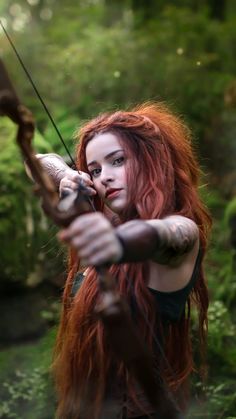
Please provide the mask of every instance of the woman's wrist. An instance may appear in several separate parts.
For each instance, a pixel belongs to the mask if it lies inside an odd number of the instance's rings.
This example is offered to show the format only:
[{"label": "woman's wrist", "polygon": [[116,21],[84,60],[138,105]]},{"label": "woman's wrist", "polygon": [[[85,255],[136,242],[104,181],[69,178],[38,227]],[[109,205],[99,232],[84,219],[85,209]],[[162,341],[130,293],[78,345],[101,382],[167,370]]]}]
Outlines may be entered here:
[{"label": "woman's wrist", "polygon": [[122,247],[122,255],[118,263],[141,262],[152,258],[157,250],[159,241],[158,234],[155,228],[146,222],[142,220],[133,220],[121,225],[116,228],[116,235],[120,242]]}]

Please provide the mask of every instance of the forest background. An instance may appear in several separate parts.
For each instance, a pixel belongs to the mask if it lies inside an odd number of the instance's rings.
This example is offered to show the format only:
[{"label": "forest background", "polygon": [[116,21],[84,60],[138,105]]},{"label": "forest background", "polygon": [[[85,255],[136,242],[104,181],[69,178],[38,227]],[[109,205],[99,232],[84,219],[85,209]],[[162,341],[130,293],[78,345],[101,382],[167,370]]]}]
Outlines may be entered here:
[{"label": "forest background", "polygon": [[[236,326],[236,140],[236,2],[232,0],[80,0],[0,0],[0,16],[33,79],[53,116],[62,135],[73,155],[75,129],[85,120],[104,110],[125,107],[148,100],[162,100],[182,116],[193,131],[193,140],[203,171],[200,191],[213,216],[213,232],[205,265],[210,291],[208,357],[209,377],[203,388],[197,377],[193,379],[193,394],[189,418],[236,418]],[[5,116],[0,119],[0,238],[0,273],[0,418],[49,419],[54,418],[55,400],[49,370],[59,313],[61,292],[65,278],[65,251],[58,246],[55,236],[57,229],[43,216],[38,199],[32,195],[32,185],[26,176],[20,155],[15,142],[16,127]],[[4,33],[0,30],[0,57],[4,62],[21,100],[33,112],[37,125],[35,145],[39,152],[57,152],[67,159],[65,151],[21,67]]]}]

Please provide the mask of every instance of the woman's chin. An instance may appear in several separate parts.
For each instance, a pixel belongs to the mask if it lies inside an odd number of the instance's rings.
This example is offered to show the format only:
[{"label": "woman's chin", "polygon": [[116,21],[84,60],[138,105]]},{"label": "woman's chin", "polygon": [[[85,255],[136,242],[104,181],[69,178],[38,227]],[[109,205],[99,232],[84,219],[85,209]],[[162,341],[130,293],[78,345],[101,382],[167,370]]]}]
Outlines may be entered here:
[{"label": "woman's chin", "polygon": [[118,215],[119,215],[124,211],[126,206],[124,202],[119,199],[113,199],[115,200],[108,201],[106,202],[106,206],[114,213]]},{"label": "woman's chin", "polygon": [[110,205],[108,206],[111,211],[115,214],[118,215],[122,214],[123,210],[124,212],[124,207],[122,206],[121,208],[118,204],[117,206],[115,205]]}]

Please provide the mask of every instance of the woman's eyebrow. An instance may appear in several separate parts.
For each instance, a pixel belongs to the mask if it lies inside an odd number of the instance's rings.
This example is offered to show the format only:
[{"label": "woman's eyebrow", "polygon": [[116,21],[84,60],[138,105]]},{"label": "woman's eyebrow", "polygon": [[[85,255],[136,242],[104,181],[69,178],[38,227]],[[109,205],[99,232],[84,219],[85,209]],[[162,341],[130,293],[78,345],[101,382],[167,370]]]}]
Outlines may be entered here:
[{"label": "woman's eyebrow", "polygon": [[[106,155],[104,158],[107,160],[111,157],[117,153],[121,151],[123,151],[123,149],[120,149],[116,150]],[[97,161],[95,160],[87,164],[87,166],[91,166],[92,165],[97,164]]]}]

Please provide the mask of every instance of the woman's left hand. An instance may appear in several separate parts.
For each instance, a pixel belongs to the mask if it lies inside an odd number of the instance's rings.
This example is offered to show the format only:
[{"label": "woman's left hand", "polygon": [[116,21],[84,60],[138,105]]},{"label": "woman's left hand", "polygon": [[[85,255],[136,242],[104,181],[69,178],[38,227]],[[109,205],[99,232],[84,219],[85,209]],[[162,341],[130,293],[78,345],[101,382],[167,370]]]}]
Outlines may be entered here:
[{"label": "woman's left hand", "polygon": [[98,266],[108,262],[113,263],[119,261],[122,255],[122,246],[116,235],[113,227],[106,217],[101,213],[97,212],[82,215],[75,219],[68,228],[61,231],[58,235],[59,239],[68,243],[78,250],[78,255],[84,265],[89,266]]}]

